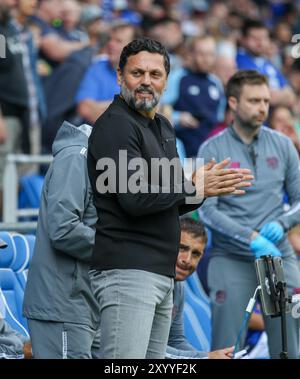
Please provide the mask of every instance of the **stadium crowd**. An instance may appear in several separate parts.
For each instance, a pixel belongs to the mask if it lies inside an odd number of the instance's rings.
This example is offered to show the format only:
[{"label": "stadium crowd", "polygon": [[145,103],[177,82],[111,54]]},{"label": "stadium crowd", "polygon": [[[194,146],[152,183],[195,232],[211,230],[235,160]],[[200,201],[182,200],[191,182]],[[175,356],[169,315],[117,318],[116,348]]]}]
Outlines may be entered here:
[{"label": "stadium crowd", "polygon": [[[77,139],[74,143],[87,151],[90,132],[85,124],[94,125],[99,117],[116,101],[115,95],[120,94],[119,60],[124,47],[137,38],[146,37],[160,42],[167,50],[170,60],[170,71],[165,89],[159,102],[158,111],[174,128],[181,156],[223,160],[228,156],[218,155],[223,145],[211,153],[208,148],[210,139],[231,126],[237,119],[235,106],[228,104],[227,83],[240,70],[253,70],[267,77],[270,95],[265,125],[289,138],[297,153],[288,161],[286,149],[284,155],[288,163],[296,164],[300,149],[300,37],[297,33],[300,25],[300,1],[278,0],[230,0],[226,1],[214,0],[0,0],[0,48],[0,219],[2,214],[3,175],[7,155],[12,153],[37,154],[61,154],[56,160],[63,159],[64,169],[52,166],[47,174],[40,209],[39,228],[44,235],[36,248],[49,252],[47,265],[52,266],[52,254],[67,250],[67,257],[60,257],[67,270],[60,273],[63,277],[54,279],[47,268],[45,272],[48,281],[57,285],[56,293],[64,295],[64,275],[70,279],[76,269],[84,279],[84,300],[92,310],[91,314],[85,313],[84,305],[72,294],[74,303],[64,300],[65,312],[71,315],[66,321],[59,313],[45,316],[28,295],[35,290],[39,305],[49,298],[45,294],[49,288],[38,262],[42,257],[36,255],[25,296],[25,313],[30,322],[36,357],[46,357],[51,348],[40,344],[43,333],[56,337],[60,333],[75,333],[72,324],[76,324],[79,313],[83,336],[89,324],[89,336],[85,341],[88,346],[83,353],[70,343],[70,356],[96,358],[99,341],[97,302],[93,297],[88,279],[88,271],[95,237],[89,230],[97,217],[90,198],[79,198],[74,190],[73,206],[80,214],[82,224],[70,237],[68,229],[74,219],[60,208],[60,203],[69,204],[73,202],[65,197],[69,191],[83,187],[86,194],[92,193],[85,168],[80,181],[80,165],[86,165],[79,156],[64,156],[61,150]],[[182,319],[178,321],[174,316],[166,355],[181,357],[231,358],[233,352],[231,335],[213,338],[213,353],[199,353],[183,339],[183,353],[175,335],[182,337]],[[287,236],[296,255],[300,256],[300,222],[298,215],[297,195],[291,190],[293,175],[289,174],[282,202],[285,211],[293,214],[293,222],[283,226],[284,221],[277,222]],[[224,310],[219,307],[225,301],[226,293],[218,293],[216,268],[210,275],[216,286],[206,280],[208,250],[199,271],[204,287],[209,287],[213,308],[213,333],[232,321],[230,313],[225,317]],[[190,225],[184,225],[189,243],[202,247],[193,262],[186,263],[190,272],[184,277],[178,279],[181,264],[182,242],[177,262],[177,291],[184,291],[179,283],[194,272],[203,253],[207,238],[201,222]],[[216,201],[209,199],[199,210],[201,221],[213,230],[213,249],[220,248],[214,230],[221,214],[214,215],[211,207],[216,207]],[[248,217],[254,220],[259,209],[267,204],[268,188],[264,188],[261,203],[252,204],[254,208]],[[245,201],[237,197],[233,202],[220,200],[223,216],[228,205],[238,208]],[[252,329],[266,329],[261,315],[255,314],[251,321]],[[53,230],[47,230],[48,214],[47,206],[51,210]],[[9,326],[0,324],[0,340],[9,330]],[[62,184],[60,170],[70,171]],[[214,259],[214,265],[225,270],[225,264]],[[177,293],[177,306],[182,307],[181,296]],[[187,215],[199,219],[198,210]],[[45,320],[55,322],[47,330]],[[270,238],[275,253],[277,241]],[[92,282],[96,283],[100,274],[95,273]],[[58,171],[58,183],[51,183]],[[14,335],[20,353],[20,339]],[[268,239],[270,233],[266,231],[261,238]],[[240,326],[240,319],[236,319],[235,329]],[[232,269],[227,262],[228,277]],[[87,251],[86,256],[80,256],[80,251]],[[41,287],[35,284],[41,279]],[[248,223],[241,218],[243,226]]]}]

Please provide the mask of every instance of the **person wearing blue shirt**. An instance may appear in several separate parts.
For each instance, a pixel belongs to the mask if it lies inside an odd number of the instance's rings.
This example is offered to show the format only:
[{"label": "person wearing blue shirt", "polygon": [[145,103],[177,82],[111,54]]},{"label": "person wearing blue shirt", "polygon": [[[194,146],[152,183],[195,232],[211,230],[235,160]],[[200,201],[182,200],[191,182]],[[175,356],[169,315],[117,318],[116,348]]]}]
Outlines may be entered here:
[{"label": "person wearing blue shirt", "polygon": [[107,46],[108,57],[103,57],[93,63],[87,71],[79,87],[75,100],[78,106],[77,110],[80,116],[86,121],[93,124],[96,120],[106,109],[112,101],[115,95],[119,93],[120,88],[117,82],[117,74],[116,69],[121,51],[125,45],[135,38],[135,33],[136,29],[133,25],[125,23],[119,23],[112,27],[112,28]]},{"label": "person wearing blue shirt", "polygon": [[270,42],[269,37],[269,32],[265,24],[260,21],[250,19],[245,21],[242,30],[242,46],[238,51],[236,58],[237,64],[239,70],[255,70],[268,77],[271,94],[271,105],[274,106],[278,104],[290,106],[293,106],[295,99],[294,93],[286,79],[281,72],[271,61],[266,58],[267,49]]}]

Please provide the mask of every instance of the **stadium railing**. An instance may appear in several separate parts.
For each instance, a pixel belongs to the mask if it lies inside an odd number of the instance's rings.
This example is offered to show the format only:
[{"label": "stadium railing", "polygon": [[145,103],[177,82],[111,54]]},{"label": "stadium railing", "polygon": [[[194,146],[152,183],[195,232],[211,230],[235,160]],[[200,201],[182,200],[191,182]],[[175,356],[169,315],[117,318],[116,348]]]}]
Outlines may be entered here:
[{"label": "stadium railing", "polygon": [[24,232],[32,231],[36,229],[36,222],[27,221],[25,222],[19,222],[19,217],[23,217],[38,216],[38,208],[34,208],[18,209],[18,197],[19,179],[18,166],[32,164],[37,165],[50,164],[52,160],[52,155],[35,155],[13,154],[9,154],[6,158],[5,171],[4,169],[3,192],[3,221],[0,225],[0,230]]}]

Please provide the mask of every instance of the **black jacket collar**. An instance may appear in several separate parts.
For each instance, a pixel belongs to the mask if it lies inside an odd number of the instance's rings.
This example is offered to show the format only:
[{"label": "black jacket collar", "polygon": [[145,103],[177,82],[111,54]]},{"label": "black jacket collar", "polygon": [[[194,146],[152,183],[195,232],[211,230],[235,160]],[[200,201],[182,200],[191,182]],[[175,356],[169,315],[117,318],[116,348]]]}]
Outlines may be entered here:
[{"label": "black jacket collar", "polygon": [[[150,122],[153,121],[153,120],[149,118],[144,116],[128,105],[124,99],[119,95],[115,95],[114,98],[114,103],[126,111],[130,113],[133,117],[134,118],[138,120],[144,127],[148,127]],[[155,114],[154,120],[157,121],[160,123],[160,120],[158,114]]]}]

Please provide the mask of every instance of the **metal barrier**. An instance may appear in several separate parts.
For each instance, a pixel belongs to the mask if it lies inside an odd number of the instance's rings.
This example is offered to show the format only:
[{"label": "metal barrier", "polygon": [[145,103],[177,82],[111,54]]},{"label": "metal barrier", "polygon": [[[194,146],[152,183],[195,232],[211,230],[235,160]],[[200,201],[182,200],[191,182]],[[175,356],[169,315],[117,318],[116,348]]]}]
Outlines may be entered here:
[{"label": "metal barrier", "polygon": [[[38,209],[18,209],[18,196],[19,178],[17,166],[24,164],[50,164],[53,159],[51,155],[36,155],[14,154],[9,154],[6,159],[3,182],[3,223],[0,223],[0,230],[15,230],[22,231],[33,230],[31,227],[35,225],[34,229],[36,229],[36,223],[32,222],[18,222],[18,218],[21,216],[38,216]],[[15,227],[14,229],[9,229]]]},{"label": "metal barrier", "polygon": [[26,233],[35,234],[35,232],[37,228],[37,222],[33,221],[31,222],[26,222],[6,223],[0,223],[0,231],[15,232],[22,233]]}]

